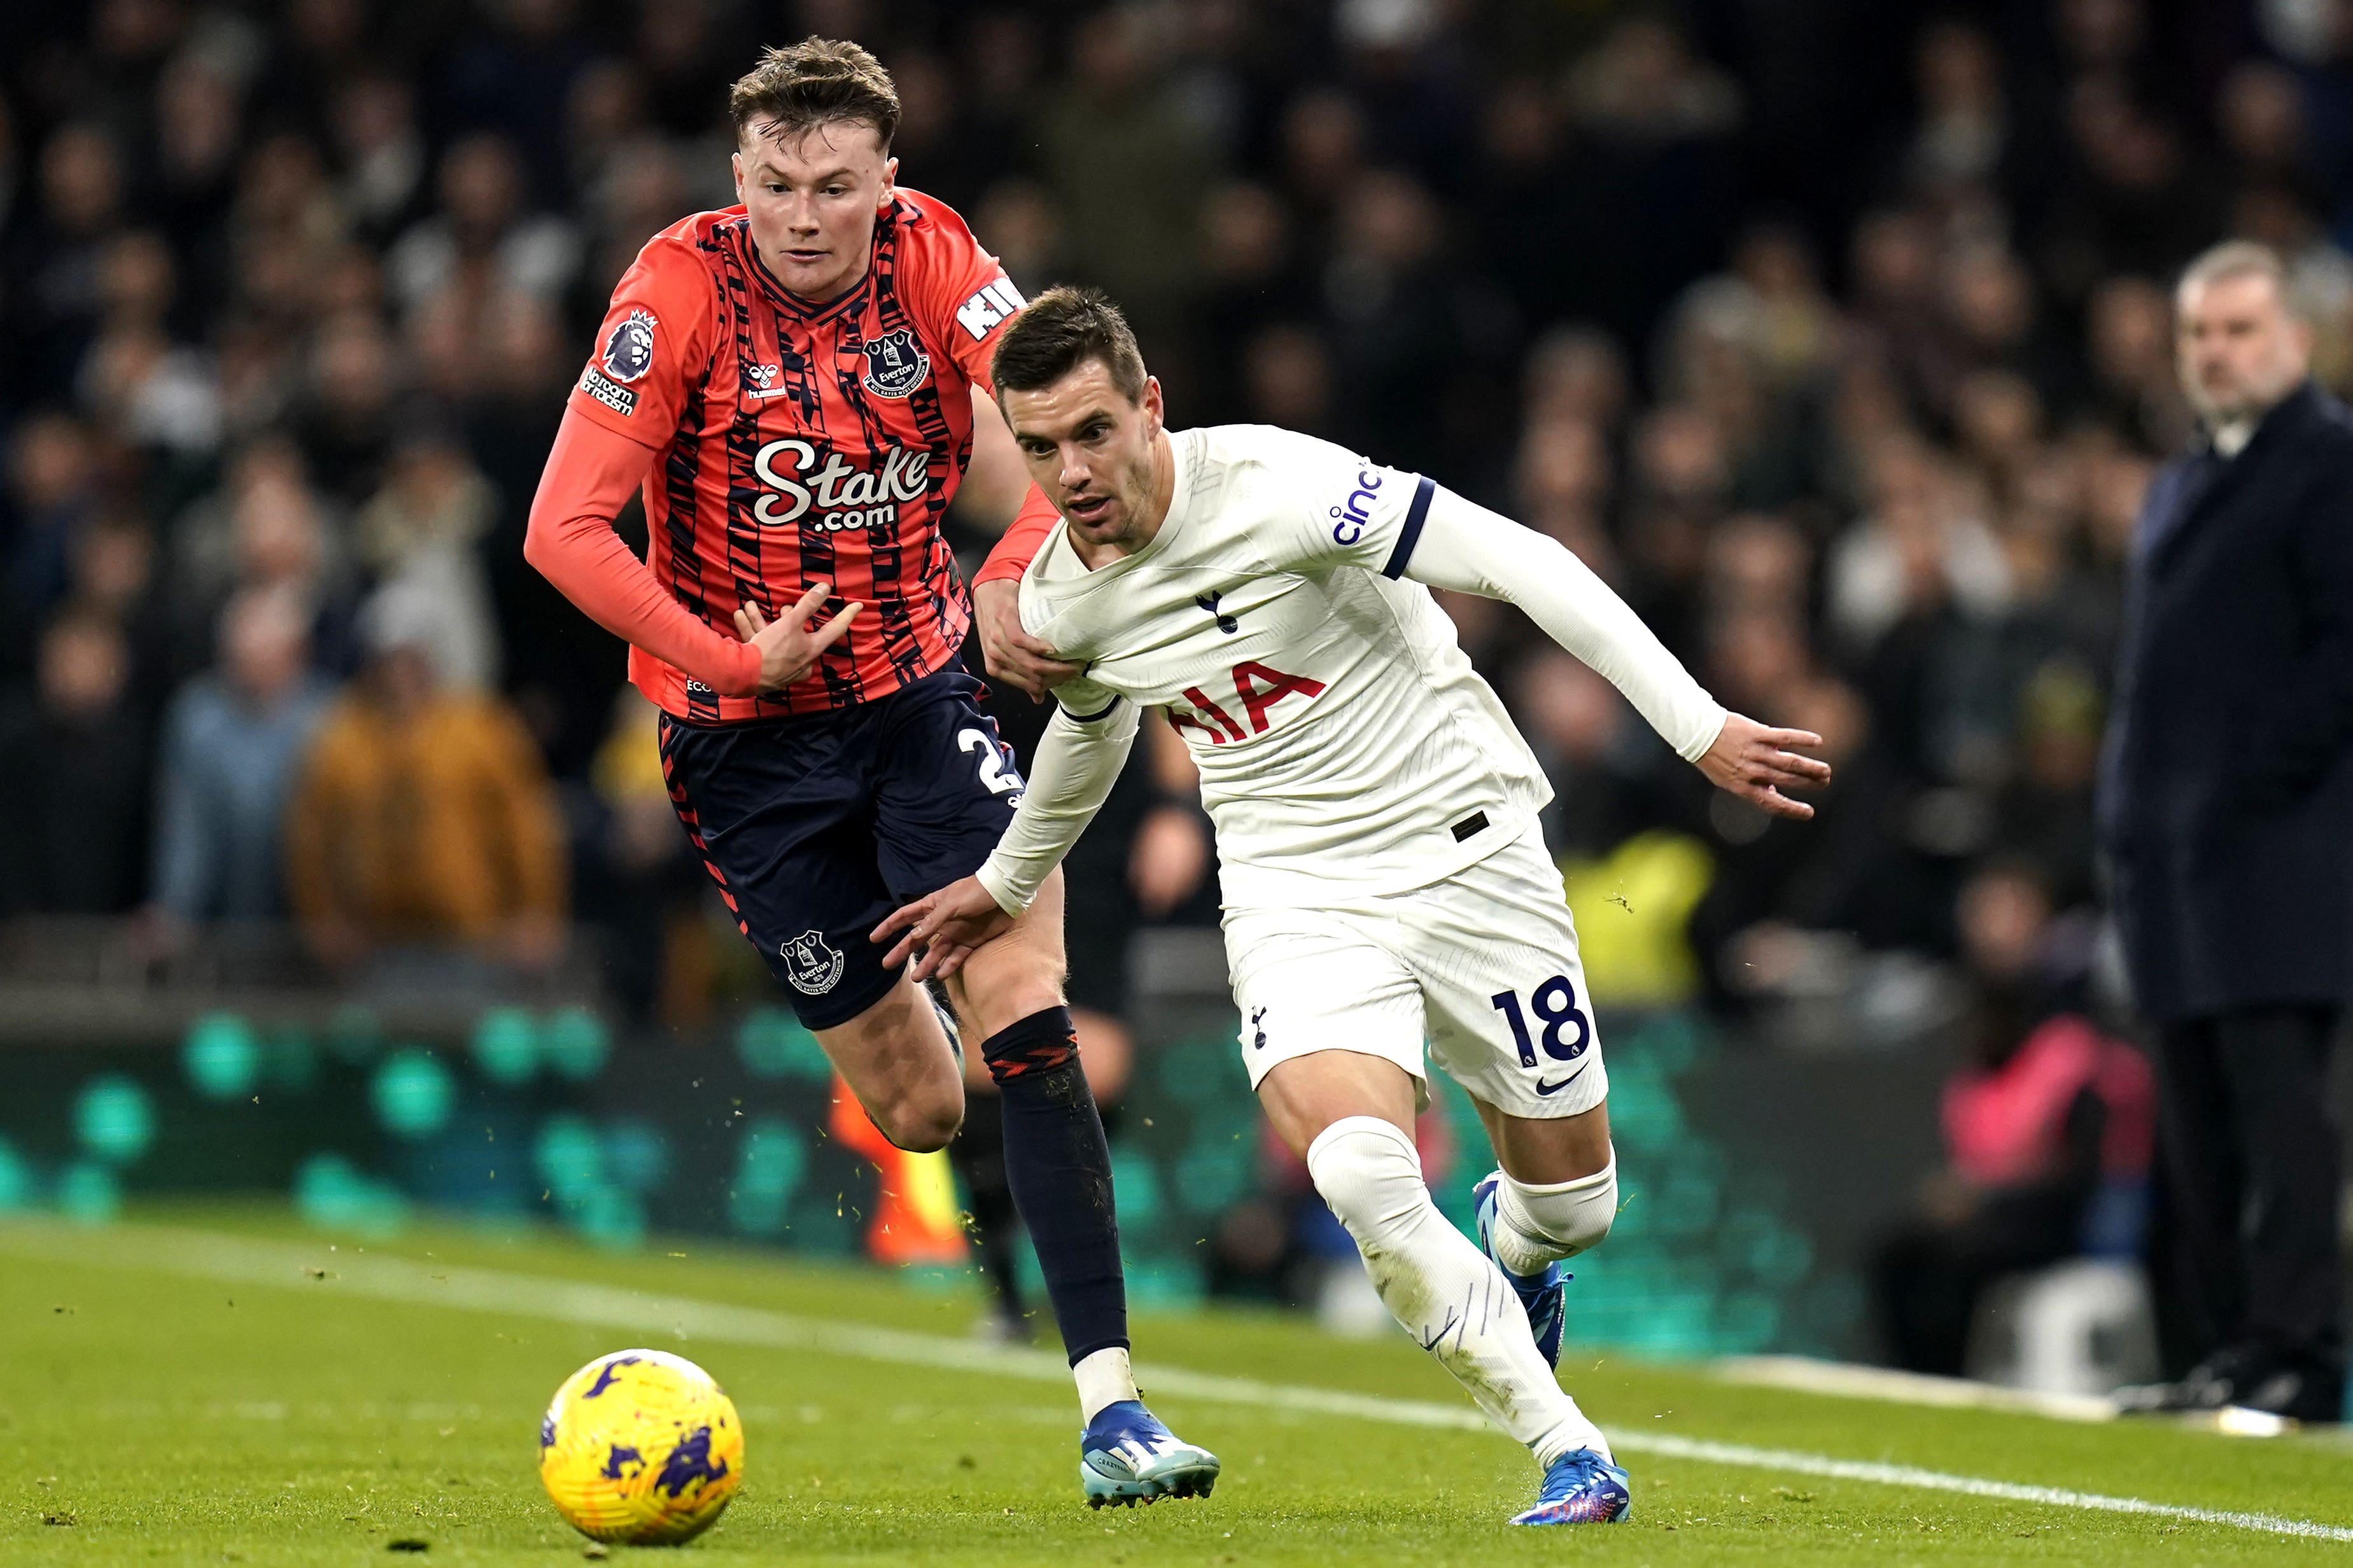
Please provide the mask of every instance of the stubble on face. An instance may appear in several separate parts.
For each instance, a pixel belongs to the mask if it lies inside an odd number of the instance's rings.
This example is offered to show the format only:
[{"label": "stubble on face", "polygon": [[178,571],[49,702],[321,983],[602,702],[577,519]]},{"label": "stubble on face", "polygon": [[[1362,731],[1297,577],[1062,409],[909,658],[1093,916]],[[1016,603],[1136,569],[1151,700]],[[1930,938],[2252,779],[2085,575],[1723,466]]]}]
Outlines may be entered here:
[{"label": "stubble on face", "polygon": [[2307,374],[2309,353],[2308,332],[2288,310],[2277,279],[2263,273],[2231,273],[2185,286],[2177,300],[2179,376],[2187,400],[2210,427],[2258,417],[2286,396]]},{"label": "stubble on face", "polygon": [[[1075,539],[1092,549],[1107,549],[1124,555],[1141,548],[1157,525],[1155,503],[1159,483],[1160,447],[1153,390],[1143,402],[1130,403],[1099,362],[1089,361],[1050,388],[1005,394],[1003,411],[1035,479],[1061,512]],[[1060,449],[1066,439],[1095,447],[1074,486]]]}]

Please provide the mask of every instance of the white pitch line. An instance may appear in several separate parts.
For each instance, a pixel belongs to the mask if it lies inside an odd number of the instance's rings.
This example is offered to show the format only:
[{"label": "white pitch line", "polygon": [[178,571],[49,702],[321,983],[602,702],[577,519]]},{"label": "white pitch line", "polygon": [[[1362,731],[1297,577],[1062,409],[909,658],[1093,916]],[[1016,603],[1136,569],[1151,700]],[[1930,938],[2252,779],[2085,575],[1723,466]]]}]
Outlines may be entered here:
[{"label": "white pitch line", "polygon": [[[691,1298],[659,1295],[550,1277],[422,1262],[410,1258],[157,1227],[82,1230],[40,1222],[0,1223],[0,1250],[57,1262],[150,1270],[299,1290],[330,1288],[368,1299],[565,1321],[636,1334],[660,1334],[1066,1384],[1069,1368],[1060,1354],[918,1332],[829,1321]],[[2284,1536],[2353,1543],[2353,1528],[2253,1512],[2208,1509],[1964,1476],[1911,1467],[1662,1435],[1633,1434],[1611,1439],[1616,1448],[1677,1459],[1881,1485],[1931,1489],[2026,1504],[2164,1518]],[[1491,1431],[1476,1411],[1449,1405],[1148,1366],[1137,1372],[1153,1391],[1223,1403],[1427,1428]]]},{"label": "white pitch line", "polygon": [[2065,1421],[2093,1423],[2117,1420],[2117,1405],[2112,1397],[2023,1390],[1952,1377],[1929,1375],[1789,1355],[1721,1356],[1710,1363],[1710,1372],[1722,1381],[1817,1394],[1925,1405],[2028,1414]]}]

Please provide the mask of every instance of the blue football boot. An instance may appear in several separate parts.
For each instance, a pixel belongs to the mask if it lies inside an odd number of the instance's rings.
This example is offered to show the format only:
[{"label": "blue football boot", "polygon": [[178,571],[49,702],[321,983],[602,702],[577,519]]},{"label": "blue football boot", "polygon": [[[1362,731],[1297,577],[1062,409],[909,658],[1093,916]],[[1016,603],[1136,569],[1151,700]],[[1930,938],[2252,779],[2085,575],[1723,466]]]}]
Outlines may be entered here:
[{"label": "blue football boot", "polygon": [[1577,1449],[1562,1456],[1547,1468],[1535,1504],[1511,1519],[1512,1524],[1532,1526],[1624,1521],[1630,1514],[1630,1491],[1627,1472],[1591,1449]]},{"label": "blue football boot", "polygon": [[1220,1469],[1219,1459],[1206,1450],[1178,1439],[1138,1401],[1120,1401],[1100,1410],[1082,1434],[1080,1475],[1089,1507],[1132,1506],[1166,1497],[1205,1497],[1210,1494]]},{"label": "blue football boot", "polygon": [[1494,1171],[1474,1186],[1476,1226],[1481,1246],[1518,1293],[1539,1350],[1548,1363],[1557,1368],[1565,1326],[1565,1282],[1574,1277],[1563,1271],[1557,1263],[1547,1264],[1541,1273],[1532,1276],[1517,1275],[1496,1260],[1491,1237],[1502,1173]]}]

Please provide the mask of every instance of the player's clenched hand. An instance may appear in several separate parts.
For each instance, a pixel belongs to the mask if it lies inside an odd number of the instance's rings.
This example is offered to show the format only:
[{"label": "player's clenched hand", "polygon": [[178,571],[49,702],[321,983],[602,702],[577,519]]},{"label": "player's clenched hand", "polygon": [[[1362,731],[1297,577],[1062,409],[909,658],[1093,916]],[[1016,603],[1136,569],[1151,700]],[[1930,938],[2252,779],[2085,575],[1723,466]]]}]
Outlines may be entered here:
[{"label": "player's clenched hand", "polygon": [[832,618],[812,631],[810,621],[831,591],[831,584],[821,582],[812,584],[799,599],[774,622],[769,621],[757,603],[747,603],[734,611],[734,621],[741,638],[760,650],[759,691],[781,690],[807,676],[823,652],[844,636],[863,605],[855,601]]},{"label": "player's clenched hand", "polygon": [[1035,702],[1050,689],[1080,675],[1082,666],[1056,658],[1051,649],[1025,632],[1019,620],[1018,582],[1001,578],[980,584],[974,590],[975,614],[987,674],[1026,692]]},{"label": "player's clenched hand", "polygon": [[904,931],[882,960],[886,968],[899,968],[919,947],[923,951],[910,973],[917,981],[954,976],[973,951],[1012,927],[1013,918],[1006,913],[975,877],[967,877],[941,890],[898,909],[876,928],[870,940],[879,943],[889,940],[893,932]]},{"label": "player's clenched hand", "polygon": [[1695,764],[1715,785],[1777,816],[1803,820],[1813,816],[1813,806],[1781,794],[1785,788],[1827,784],[1832,771],[1828,763],[1788,748],[1820,748],[1821,737],[1806,731],[1769,728],[1736,712],[1728,715],[1715,742]]}]

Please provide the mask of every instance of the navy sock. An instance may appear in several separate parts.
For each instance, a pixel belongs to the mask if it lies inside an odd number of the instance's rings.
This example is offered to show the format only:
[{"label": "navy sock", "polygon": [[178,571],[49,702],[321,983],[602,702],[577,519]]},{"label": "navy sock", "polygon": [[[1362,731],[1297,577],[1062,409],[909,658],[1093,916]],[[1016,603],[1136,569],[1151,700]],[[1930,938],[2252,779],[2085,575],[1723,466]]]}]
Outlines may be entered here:
[{"label": "navy sock", "polygon": [[994,1094],[967,1092],[965,1121],[949,1150],[954,1167],[965,1184],[980,1265],[1000,1311],[1008,1323],[1026,1330],[1026,1308],[1018,1273],[1018,1251],[1022,1239],[1021,1226],[1007,1175],[1001,1097]]},{"label": "navy sock", "polygon": [[1006,1174],[1017,1206],[1037,1252],[1061,1337],[1072,1364],[1097,1350],[1129,1345],[1114,1200],[1107,1145],[1100,1119],[1079,1062],[1074,1029],[1068,1007],[1057,1006],[1025,1016],[984,1042],[981,1052],[999,1089]]}]

